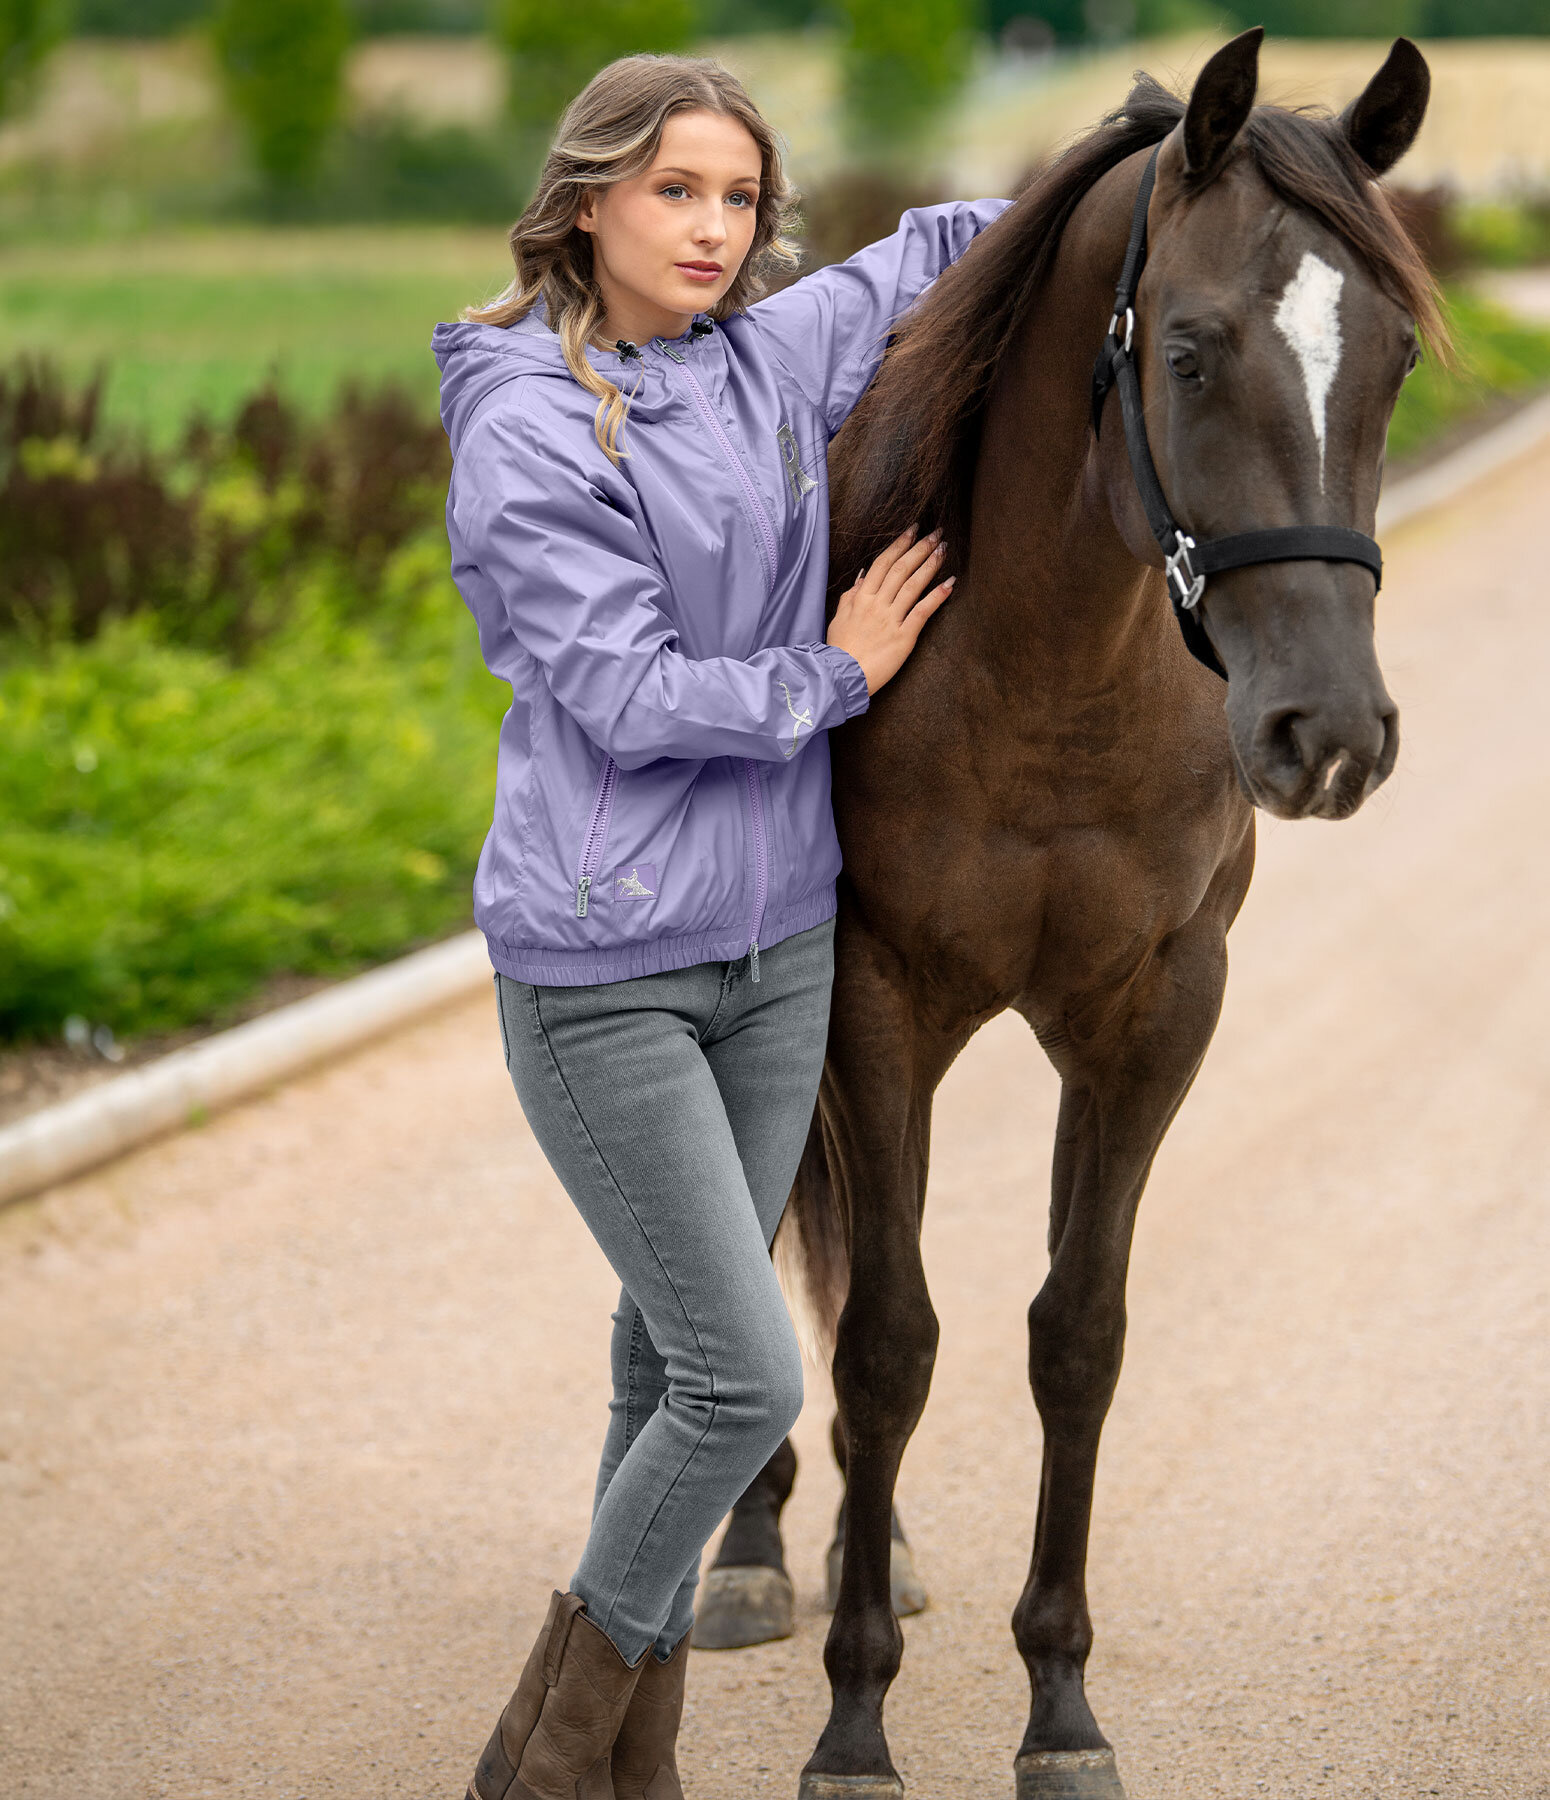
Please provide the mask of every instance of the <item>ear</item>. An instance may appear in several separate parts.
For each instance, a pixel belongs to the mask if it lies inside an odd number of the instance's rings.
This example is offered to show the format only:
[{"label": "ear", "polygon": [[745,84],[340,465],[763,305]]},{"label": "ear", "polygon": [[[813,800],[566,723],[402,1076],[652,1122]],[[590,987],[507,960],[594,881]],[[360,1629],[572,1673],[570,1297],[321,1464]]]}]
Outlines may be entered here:
[{"label": "ear", "polygon": [[1229,41],[1207,61],[1195,83],[1182,124],[1183,144],[1186,171],[1193,177],[1207,178],[1218,169],[1246,122],[1253,107],[1257,84],[1259,52],[1264,28],[1255,26]]},{"label": "ear", "polygon": [[1341,114],[1337,122],[1364,163],[1376,175],[1384,175],[1408,151],[1421,126],[1427,108],[1431,80],[1428,64],[1415,44],[1405,37],[1396,38],[1385,62],[1362,93]]}]

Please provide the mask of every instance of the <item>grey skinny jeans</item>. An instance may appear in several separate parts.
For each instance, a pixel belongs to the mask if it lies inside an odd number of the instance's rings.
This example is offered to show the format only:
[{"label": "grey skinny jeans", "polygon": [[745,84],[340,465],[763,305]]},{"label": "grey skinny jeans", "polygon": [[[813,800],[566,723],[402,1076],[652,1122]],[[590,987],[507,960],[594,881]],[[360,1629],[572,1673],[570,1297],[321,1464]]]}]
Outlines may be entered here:
[{"label": "grey skinny jeans", "polygon": [[823,1062],[833,973],[833,918],[760,951],[760,980],[752,982],[747,957],[588,986],[536,986],[496,974],[497,1000],[507,1067],[533,1134],[623,1284],[611,1342],[613,1390],[588,1540],[569,1586],[630,1664],[651,1647],[664,1660],[690,1627],[701,1553],[718,1523],[784,1439],[801,1411],[803,1380],[798,1342],[768,1254],[805,1144]]}]

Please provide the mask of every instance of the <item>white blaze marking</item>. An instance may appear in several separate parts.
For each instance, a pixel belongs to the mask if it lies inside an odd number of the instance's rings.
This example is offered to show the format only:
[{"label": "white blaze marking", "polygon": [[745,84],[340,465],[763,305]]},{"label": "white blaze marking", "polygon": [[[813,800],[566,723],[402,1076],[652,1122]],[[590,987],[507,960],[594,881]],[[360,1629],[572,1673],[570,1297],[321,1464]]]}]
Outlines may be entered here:
[{"label": "white blaze marking", "polygon": [[1309,250],[1304,255],[1275,310],[1274,323],[1299,360],[1319,455],[1319,476],[1321,492],[1324,486],[1327,402],[1340,361],[1342,343],[1337,309],[1344,276]]}]

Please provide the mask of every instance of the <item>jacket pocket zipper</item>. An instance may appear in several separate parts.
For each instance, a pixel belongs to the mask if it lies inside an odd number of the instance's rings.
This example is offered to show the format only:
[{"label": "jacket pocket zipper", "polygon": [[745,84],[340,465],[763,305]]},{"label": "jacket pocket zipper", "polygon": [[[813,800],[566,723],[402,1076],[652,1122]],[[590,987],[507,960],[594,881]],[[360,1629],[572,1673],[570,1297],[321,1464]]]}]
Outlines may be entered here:
[{"label": "jacket pocket zipper", "polygon": [[605,756],[600,775],[578,865],[575,914],[579,919],[587,916],[591,888],[601,857],[620,768],[611,757]]},{"label": "jacket pocket zipper", "polygon": [[756,759],[746,758],[743,761],[750,799],[755,863],[755,893],[753,914],[750,927],[750,973],[752,982],[759,982],[759,948],[758,939],[767,898],[768,882],[768,861],[764,814],[758,765]]}]

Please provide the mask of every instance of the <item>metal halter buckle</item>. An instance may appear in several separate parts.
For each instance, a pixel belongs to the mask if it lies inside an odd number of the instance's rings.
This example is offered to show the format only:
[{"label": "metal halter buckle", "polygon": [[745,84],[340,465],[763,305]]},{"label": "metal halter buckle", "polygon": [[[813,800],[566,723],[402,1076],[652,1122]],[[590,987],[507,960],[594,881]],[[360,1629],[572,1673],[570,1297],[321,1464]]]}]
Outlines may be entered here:
[{"label": "metal halter buckle", "polygon": [[1188,552],[1196,547],[1196,541],[1188,534],[1178,533],[1175,550],[1172,555],[1165,555],[1164,566],[1166,578],[1175,591],[1179,605],[1186,610],[1192,610],[1197,605],[1205,589],[1207,576],[1195,571]]},{"label": "metal halter buckle", "polygon": [[[1123,351],[1128,354],[1131,349],[1135,321],[1134,308],[1126,306],[1123,316],[1125,320],[1125,333],[1122,346]],[[1121,315],[1117,311],[1111,315],[1107,335],[1112,339],[1118,339],[1118,326]]]}]

